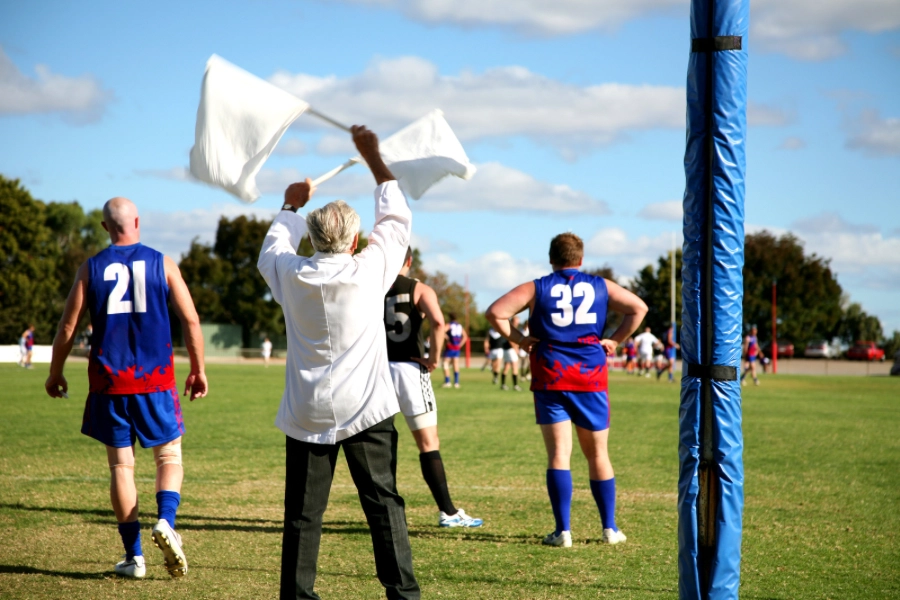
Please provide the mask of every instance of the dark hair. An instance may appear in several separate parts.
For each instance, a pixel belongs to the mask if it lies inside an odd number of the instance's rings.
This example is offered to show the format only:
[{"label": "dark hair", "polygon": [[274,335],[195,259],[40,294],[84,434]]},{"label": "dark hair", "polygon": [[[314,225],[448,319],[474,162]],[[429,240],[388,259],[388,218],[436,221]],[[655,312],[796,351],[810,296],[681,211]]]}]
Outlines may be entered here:
[{"label": "dark hair", "polygon": [[556,267],[561,267],[576,266],[580,264],[583,258],[583,242],[580,237],[572,233],[568,232],[557,235],[551,240],[549,252],[550,263]]},{"label": "dark hair", "polygon": [[456,321],[457,319],[457,317],[455,313],[451,312],[447,314],[450,321]]}]

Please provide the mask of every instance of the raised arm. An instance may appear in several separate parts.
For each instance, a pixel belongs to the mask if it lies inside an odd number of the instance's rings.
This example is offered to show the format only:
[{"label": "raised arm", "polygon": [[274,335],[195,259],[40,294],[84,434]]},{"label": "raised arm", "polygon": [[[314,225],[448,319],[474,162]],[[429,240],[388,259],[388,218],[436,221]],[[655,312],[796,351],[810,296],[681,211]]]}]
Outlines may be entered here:
[{"label": "raised arm", "polygon": [[417,283],[414,292],[414,303],[417,309],[424,314],[430,325],[431,330],[430,337],[430,350],[428,359],[417,361],[422,364],[431,372],[437,367],[445,336],[445,325],[443,315],[435,292],[431,287],[421,283]]},{"label": "raised arm", "polygon": [[274,299],[278,304],[282,304],[282,292],[277,267],[277,257],[283,254],[289,254],[296,255],[296,251],[303,237],[308,230],[305,218],[295,212],[306,205],[316,190],[311,184],[311,179],[307,178],[304,182],[293,183],[284,191],[285,207],[290,207],[294,209],[283,208],[275,218],[263,242],[257,265],[258,269],[267,283]]},{"label": "raised arm", "polygon": [[372,172],[378,185],[375,191],[375,224],[368,240],[369,244],[359,255],[360,264],[365,264],[381,276],[382,293],[386,293],[393,283],[403,264],[411,233],[412,215],[407,202],[393,175],[383,161],[378,148],[378,137],[363,126],[353,126],[351,129],[355,145]]},{"label": "raised arm", "polygon": [[637,328],[643,320],[649,308],[639,297],[612,281],[605,279],[608,293],[608,307],[624,316],[622,322],[610,338],[601,341],[608,354],[614,353],[617,346],[628,338]]},{"label": "raised arm", "polygon": [[166,278],[169,289],[169,296],[172,307],[181,322],[186,346],[190,359],[191,368],[185,384],[184,396],[190,394],[190,400],[206,396],[208,389],[208,384],[205,374],[204,359],[204,344],[198,315],[188,289],[175,262],[170,257],[165,257],[164,262]]},{"label": "raised arm", "polygon": [[525,352],[530,352],[533,345],[540,341],[530,336],[525,336],[520,330],[511,328],[510,319],[527,308],[533,313],[535,294],[535,286],[533,281],[529,281],[518,286],[495,301],[486,311],[486,317],[496,331],[512,342],[517,343]]},{"label": "raised arm", "polygon": [[75,339],[77,326],[86,308],[87,289],[89,276],[88,263],[83,262],[76,275],[75,281],[68,295],[64,311],[58,326],[58,330],[53,342],[50,374],[45,383],[45,390],[50,397],[67,397],[68,385],[63,373],[66,360],[71,351]]}]

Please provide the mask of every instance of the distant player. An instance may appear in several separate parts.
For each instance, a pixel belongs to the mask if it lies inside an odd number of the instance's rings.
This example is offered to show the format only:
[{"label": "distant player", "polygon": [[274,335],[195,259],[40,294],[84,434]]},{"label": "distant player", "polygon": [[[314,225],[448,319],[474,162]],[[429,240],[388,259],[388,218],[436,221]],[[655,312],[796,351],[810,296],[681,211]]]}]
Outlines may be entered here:
[{"label": "distant player", "polygon": [[33,367],[32,362],[35,326],[30,324],[20,337],[19,344],[20,358],[18,362],[19,366],[29,369]]},{"label": "distant player", "polygon": [[[440,454],[437,427],[437,407],[429,374],[436,368],[444,338],[443,316],[434,289],[407,276],[412,265],[412,252],[408,249],[404,265],[393,285],[385,296],[385,322],[390,372],[402,412],[420,451],[420,464],[423,476],[431,491],[440,512],[439,523],[440,527],[480,527],[484,520],[470,517],[461,508],[457,508],[451,500],[443,462]],[[431,358],[425,359],[424,344],[421,328],[424,316],[430,323]]]},{"label": "distant player", "polygon": [[[518,350],[519,358],[519,376],[524,380],[531,381],[531,375],[529,354],[525,349],[520,346]],[[530,333],[529,327],[527,321],[520,329],[524,337],[528,337]]]},{"label": "distant player", "polygon": [[629,337],[626,342],[625,346],[626,362],[626,373],[633,374],[635,373],[637,350],[633,337]]},{"label": "distant player", "polygon": [[448,313],[449,323],[445,326],[446,348],[444,352],[443,368],[445,379],[442,387],[447,388],[451,387],[450,378],[450,372],[451,365],[453,370],[453,387],[460,388],[459,377],[459,361],[461,349],[469,338],[462,325],[457,321],[455,313]]},{"label": "distant player", "polygon": [[267,368],[269,365],[273,347],[272,343],[268,337],[265,338],[261,346],[261,354],[264,360],[264,366]]},{"label": "distant player", "polygon": [[664,347],[664,355],[665,361],[660,370],[656,373],[659,380],[663,372],[668,372],[668,381],[674,383],[674,369],[676,358],[676,351],[679,347],[675,340],[674,325],[671,323],[665,334],[663,343]]},{"label": "distant player", "polygon": [[[573,421],[581,448],[588,461],[591,490],[600,513],[603,529],[602,542],[614,544],[626,541],[626,537],[617,527],[615,521],[615,479],[607,448],[610,421],[609,402],[607,391],[607,354],[614,354],[616,347],[630,335],[646,315],[647,307],[641,299],[612,281],[580,272],[583,255],[583,241],[571,232],[557,235],[551,242],[549,254],[553,272],[545,277],[519,285],[492,304],[487,311],[487,318],[498,331],[531,352],[532,382],[537,423],[540,425],[548,456],[547,485],[556,525],[555,530],[543,539],[545,545],[571,547],[570,515],[573,487],[570,466]],[[602,340],[608,308],[623,314],[623,321],[610,338]],[[508,319],[529,308],[530,337],[511,327]]]},{"label": "distant player", "polygon": [[[508,339],[504,338],[503,353],[503,365],[501,377],[501,390],[510,390],[506,383],[507,372],[511,373],[511,378],[514,391],[521,391],[521,387],[518,384],[519,360],[519,345],[514,343]],[[514,316],[511,320],[511,327],[522,332],[519,328],[519,320],[518,316]]]},{"label": "distant player", "polygon": [[494,328],[490,328],[485,339],[485,352],[491,362],[492,374],[492,384],[497,384],[501,368],[504,352],[503,347],[506,340]]},{"label": "distant player", "polygon": [[638,376],[643,372],[648,379],[650,376],[650,369],[653,364],[654,352],[654,347],[659,344],[658,338],[651,333],[651,329],[648,325],[642,333],[634,337],[634,342],[638,350]]},{"label": "distant player", "polygon": [[188,567],[179,536],[174,529],[183,476],[181,438],[185,430],[175,378],[167,301],[181,321],[191,365],[184,389],[192,400],[208,393],[203,363],[203,341],[199,318],[175,261],[140,243],[139,219],[135,205],[125,198],[112,198],[103,208],[103,226],[108,232],[112,245],[80,265],[54,340],[50,374],[44,386],[51,398],[67,397],[68,385],[62,370],[75,342],[77,324],[87,308],[94,330],[88,368],[90,390],[85,405],[81,432],[105,444],[111,477],[110,494],[125,552],[125,559],[114,566],[118,576],[144,578],[146,569],[141,547],[137,492],[134,479],[136,437],[143,447],[152,447],[155,461],[158,519],[152,530],[152,539],[163,552],[166,569],[173,578],[185,575]]},{"label": "distant player", "polygon": [[745,369],[741,376],[741,385],[745,385],[745,376],[750,373],[755,385],[759,386],[759,381],[756,368],[756,364],[759,358],[763,356],[758,341],[756,326],[752,326],[749,335],[745,336],[742,350],[746,360]]}]

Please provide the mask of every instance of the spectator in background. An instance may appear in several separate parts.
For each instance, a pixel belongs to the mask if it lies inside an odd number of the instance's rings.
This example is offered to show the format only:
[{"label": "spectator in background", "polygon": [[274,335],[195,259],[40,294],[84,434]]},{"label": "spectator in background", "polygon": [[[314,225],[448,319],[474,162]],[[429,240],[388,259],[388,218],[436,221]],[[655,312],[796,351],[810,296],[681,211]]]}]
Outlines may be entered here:
[{"label": "spectator in background", "polygon": [[261,353],[264,360],[264,364],[266,368],[269,366],[269,363],[272,352],[272,344],[269,338],[266,336],[261,346]]},{"label": "spectator in background", "polygon": [[32,362],[34,342],[34,336],[35,328],[33,324],[30,324],[28,328],[23,333],[20,339],[20,350],[21,358],[20,365],[27,369],[33,368]]}]

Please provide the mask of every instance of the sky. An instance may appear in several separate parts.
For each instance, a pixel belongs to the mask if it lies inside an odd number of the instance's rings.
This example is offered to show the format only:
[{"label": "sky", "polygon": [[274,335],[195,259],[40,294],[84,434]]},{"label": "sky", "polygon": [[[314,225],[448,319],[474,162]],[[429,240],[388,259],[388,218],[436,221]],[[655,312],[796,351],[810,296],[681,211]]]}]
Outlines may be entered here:
[{"label": "sky", "polygon": [[[414,245],[420,249],[426,271],[442,271],[470,287],[481,310],[512,286],[548,272],[547,247],[554,234],[570,230],[585,239],[586,267],[610,266],[624,282],[681,241],[681,199],[684,191],[685,87],[690,41],[687,2],[680,0],[268,0],[135,3],[39,1],[3,3],[0,14],[0,175],[20,179],[36,199],[79,202],[85,209],[99,208],[110,196],[129,196],[141,210],[143,241],[178,259],[194,238],[211,242],[220,215],[272,217],[289,183],[326,172],[355,154],[348,134],[303,114],[286,134],[258,178],[263,197],[251,206],[189,177],[187,169],[205,63],[214,53],[298,96],[341,122],[366,124],[384,138],[433,109],[440,108],[479,171],[469,182],[448,177],[414,203]],[[749,39],[746,231],[793,232],[811,253],[828,259],[849,299],[880,318],[886,333],[900,328],[900,2],[889,0],[753,0]],[[322,185],[310,205],[343,197],[358,210],[365,230],[372,227],[372,176],[358,165]]]}]

